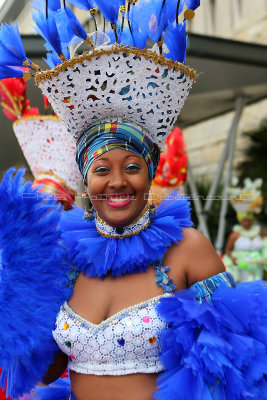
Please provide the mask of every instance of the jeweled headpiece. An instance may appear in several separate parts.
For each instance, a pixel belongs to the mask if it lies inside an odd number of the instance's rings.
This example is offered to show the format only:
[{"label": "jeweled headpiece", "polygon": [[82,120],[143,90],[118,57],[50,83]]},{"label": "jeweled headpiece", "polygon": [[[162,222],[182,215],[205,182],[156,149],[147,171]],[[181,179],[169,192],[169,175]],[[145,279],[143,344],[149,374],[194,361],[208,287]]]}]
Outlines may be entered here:
[{"label": "jeweled headpiece", "polygon": [[0,81],[0,98],[4,113],[10,119],[14,121],[13,128],[18,141],[35,179],[34,184],[35,187],[41,185],[42,191],[53,195],[64,204],[69,205],[73,204],[75,199],[75,195],[79,188],[81,181],[80,174],[75,161],[75,141],[66,131],[59,119],[53,115],[39,115],[39,108],[31,108],[29,100],[26,97],[26,81],[22,78],[4,79]]},{"label": "jeweled headpiece", "polygon": [[[33,5],[36,10],[33,15],[37,31],[46,39],[48,52],[47,62],[53,69],[42,72],[25,56],[16,28],[12,26],[3,25],[0,34],[0,47],[3,46],[7,59],[2,74],[11,74],[15,65],[27,65],[33,70],[37,84],[48,98],[54,110],[67,129],[77,139],[91,127],[100,123],[115,122],[129,123],[145,133],[153,142],[162,147],[177,118],[196,77],[195,71],[184,65],[187,38],[185,30],[186,20],[194,17],[194,10],[199,6],[200,0],[140,0],[136,1],[130,0],[69,0],[73,5],[88,11],[94,20],[98,7],[105,20],[111,24],[111,29],[104,32],[98,31],[88,35],[68,6],[60,7],[60,0],[47,0],[46,4],[35,1]],[[6,39],[12,37],[18,44],[19,52],[10,54]],[[80,55],[76,54],[78,45],[83,42],[89,48]],[[153,47],[147,48],[147,38],[156,43]],[[179,20],[183,14],[183,23]]]}]

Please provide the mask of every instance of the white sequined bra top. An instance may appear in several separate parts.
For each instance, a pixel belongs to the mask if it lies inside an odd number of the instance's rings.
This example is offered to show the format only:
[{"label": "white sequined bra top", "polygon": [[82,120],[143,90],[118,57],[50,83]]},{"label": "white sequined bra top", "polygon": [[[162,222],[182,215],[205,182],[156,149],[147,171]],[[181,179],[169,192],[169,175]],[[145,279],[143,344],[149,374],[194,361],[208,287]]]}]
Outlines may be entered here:
[{"label": "white sequined bra top", "polygon": [[175,287],[167,276],[168,267],[162,266],[162,259],[155,263],[156,283],[163,288],[165,293],[161,295],[124,309],[99,324],[91,323],[73,311],[67,303],[62,304],[53,333],[54,338],[59,347],[69,357],[68,368],[80,374],[103,375],[124,375],[136,373],[156,373],[163,370],[163,365],[159,359],[160,351],[159,335],[162,330],[167,328],[167,324],[157,313],[156,305],[162,297],[171,296]]}]

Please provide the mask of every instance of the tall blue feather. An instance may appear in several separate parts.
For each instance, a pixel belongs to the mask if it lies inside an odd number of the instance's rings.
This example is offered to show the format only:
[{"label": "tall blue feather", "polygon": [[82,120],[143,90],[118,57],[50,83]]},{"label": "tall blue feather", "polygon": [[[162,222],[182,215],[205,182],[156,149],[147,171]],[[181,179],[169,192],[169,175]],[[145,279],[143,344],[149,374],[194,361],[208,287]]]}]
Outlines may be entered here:
[{"label": "tall blue feather", "polygon": [[9,25],[6,23],[2,23],[0,31],[0,64],[2,65],[19,66],[23,66],[23,62],[27,59],[23,45],[21,37],[19,33],[17,25],[13,24]]},{"label": "tall blue feather", "polygon": [[135,32],[142,32],[143,35],[147,35],[151,40],[156,42],[161,39],[163,30],[165,29],[168,23],[168,19],[167,6],[162,7],[162,0],[155,0],[147,2],[146,0],[139,0],[135,6],[133,6],[129,17],[132,25],[135,26]]},{"label": "tall blue feather", "polygon": [[87,38],[87,33],[75,15],[67,5],[66,8],[61,9],[54,14],[55,19],[62,43],[69,45],[75,44],[76,43]]},{"label": "tall blue feather", "polygon": [[34,21],[36,25],[35,27],[34,25],[35,30],[47,41],[56,52],[59,55],[63,54],[62,53],[62,45],[57,27],[54,15],[54,13],[50,13],[48,14],[48,18],[46,18],[45,14],[41,12],[34,12],[32,15]]},{"label": "tall blue feather", "polygon": [[[124,44],[125,46],[129,45],[131,46],[135,46],[135,44],[129,28],[124,26],[123,30],[121,32],[121,24],[119,20],[117,23],[118,41],[118,43]],[[110,40],[110,44],[115,43],[116,41],[114,30],[112,30],[111,28],[105,33],[109,36]]]},{"label": "tall blue feather", "polygon": [[178,61],[182,63],[185,61],[186,53],[187,42],[186,25],[185,21],[181,24],[175,25],[171,24],[169,25],[169,29],[164,36],[164,42],[168,48],[169,52],[170,53],[164,53],[164,54],[167,58],[171,58],[173,60]]},{"label": "tall blue feather", "polygon": [[11,78],[18,77],[22,77],[24,72],[22,69],[9,67],[8,66],[0,65],[0,79]]},{"label": "tall blue feather", "polygon": [[4,371],[1,376],[1,385],[7,384],[7,395],[13,398],[29,392],[42,378],[46,374],[48,366],[52,363],[58,348],[53,339],[52,332],[60,305],[71,296],[72,291],[69,287],[68,271],[69,267],[64,263],[65,255],[63,248],[59,243],[61,235],[57,229],[60,213],[58,206],[52,201],[44,201],[43,196],[38,193],[36,189],[32,189],[30,182],[23,184],[23,171],[19,170],[13,178],[14,169],[10,169],[5,175],[0,186],[0,218],[1,222],[0,233],[1,264],[0,271],[0,297],[1,301],[0,316],[0,364]]},{"label": "tall blue feather", "polygon": [[95,2],[97,6],[100,10],[106,20],[111,23],[116,23],[118,19],[119,8],[120,6],[125,4],[125,0],[111,0],[113,1],[107,0],[95,0]]},{"label": "tall blue feather", "polygon": [[[62,63],[61,59],[59,59],[55,51],[52,48],[52,51],[47,52],[46,56],[48,57],[44,58],[43,59],[52,70],[56,65],[57,65]],[[68,49],[66,48],[64,49],[63,50],[63,54],[67,60],[68,59],[70,58],[70,53]]]},{"label": "tall blue feather", "polygon": [[[167,17],[168,22],[170,23],[175,21],[176,17],[176,12],[178,0],[166,0],[165,6],[165,10]],[[185,5],[184,0],[181,0],[179,6],[178,15],[180,15],[181,14],[183,10]]]},{"label": "tall blue feather", "polygon": [[[31,7],[37,11],[41,11],[43,13],[47,12],[46,11],[46,1],[44,0],[35,0],[31,3]],[[60,9],[61,7],[61,1],[59,0],[48,0],[48,9],[52,11],[56,11]]]},{"label": "tall blue feather", "polygon": [[68,0],[69,3],[73,5],[82,10],[86,10],[89,11],[90,9],[95,7],[95,1],[93,0]]},{"label": "tall blue feather", "polygon": [[193,9],[194,10],[200,6],[200,0],[184,0],[186,5],[189,9]]}]

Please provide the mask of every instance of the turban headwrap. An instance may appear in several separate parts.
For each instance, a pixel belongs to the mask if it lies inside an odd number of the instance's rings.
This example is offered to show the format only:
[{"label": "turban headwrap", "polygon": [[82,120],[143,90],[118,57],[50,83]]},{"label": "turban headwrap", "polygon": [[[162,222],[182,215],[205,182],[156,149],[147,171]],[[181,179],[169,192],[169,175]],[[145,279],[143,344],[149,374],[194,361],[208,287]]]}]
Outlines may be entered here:
[{"label": "turban headwrap", "polygon": [[252,220],[254,219],[254,216],[252,212],[238,212],[237,215],[237,220],[240,222],[245,218]]},{"label": "turban headwrap", "polygon": [[116,123],[104,123],[96,125],[88,129],[79,140],[77,144],[76,155],[76,160],[85,184],[88,170],[95,159],[106,152],[115,149],[121,149],[129,151],[139,155],[143,158],[146,163],[151,181],[155,176],[160,156],[160,152],[158,148],[142,131],[131,125],[126,123],[114,122]]}]

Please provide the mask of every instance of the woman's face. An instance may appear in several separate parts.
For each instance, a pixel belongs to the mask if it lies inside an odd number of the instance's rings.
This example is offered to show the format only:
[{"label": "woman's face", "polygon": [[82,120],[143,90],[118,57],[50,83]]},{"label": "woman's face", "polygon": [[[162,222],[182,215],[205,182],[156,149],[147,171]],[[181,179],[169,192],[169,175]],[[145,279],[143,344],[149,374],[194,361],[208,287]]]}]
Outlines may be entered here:
[{"label": "woman's face", "polygon": [[115,149],[105,153],[97,158],[91,165],[87,175],[87,191],[93,206],[101,218],[114,227],[123,227],[129,224],[139,216],[146,204],[150,187],[150,183],[147,165],[141,156],[125,150],[119,149]]},{"label": "woman's face", "polygon": [[241,222],[241,226],[246,229],[250,229],[252,225],[253,222],[252,219],[246,217],[244,218],[243,218]]}]

